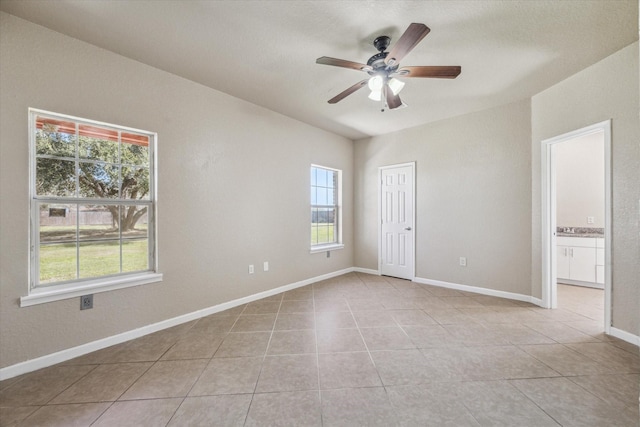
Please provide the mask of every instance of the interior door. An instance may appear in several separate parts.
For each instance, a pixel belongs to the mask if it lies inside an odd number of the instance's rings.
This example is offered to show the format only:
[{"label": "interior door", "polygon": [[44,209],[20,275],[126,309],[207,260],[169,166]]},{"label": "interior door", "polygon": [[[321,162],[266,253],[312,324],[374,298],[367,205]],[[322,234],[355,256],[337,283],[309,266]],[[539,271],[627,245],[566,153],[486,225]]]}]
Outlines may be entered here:
[{"label": "interior door", "polygon": [[381,221],[380,238],[380,272],[384,275],[413,280],[415,276],[415,263],[414,198],[414,175],[415,163],[380,168],[380,217]]}]

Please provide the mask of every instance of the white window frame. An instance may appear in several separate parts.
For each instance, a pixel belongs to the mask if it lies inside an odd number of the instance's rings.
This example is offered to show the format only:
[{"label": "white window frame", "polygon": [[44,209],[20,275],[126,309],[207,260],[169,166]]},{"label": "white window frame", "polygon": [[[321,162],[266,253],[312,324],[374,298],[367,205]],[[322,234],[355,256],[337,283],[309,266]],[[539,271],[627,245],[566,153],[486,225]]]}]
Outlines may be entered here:
[{"label": "white window frame", "polygon": [[[81,118],[33,108],[29,108],[29,210],[30,216],[29,239],[30,250],[29,265],[29,277],[28,294],[20,298],[20,306],[23,307],[85,295],[91,293],[97,293],[162,281],[162,274],[158,272],[157,235],[157,133]],[[39,285],[39,221],[39,204],[45,201],[52,203],[89,203],[96,204],[96,199],[87,199],[79,197],[62,197],[40,196],[36,195],[36,119],[38,115],[57,120],[71,121],[84,125],[104,127],[123,132],[130,132],[147,136],[149,140],[149,176],[148,225],[148,242],[149,270],[141,272],[125,273],[88,279],[77,279],[70,281]],[[114,199],[121,204],[127,204],[121,199]]]},{"label": "white window frame", "polygon": [[[337,179],[336,186],[334,190],[336,193],[336,205],[317,205],[311,204],[311,197],[309,203],[311,210],[315,207],[334,207],[336,210],[334,228],[334,234],[337,242],[317,244],[310,243],[310,253],[314,253],[325,252],[334,250],[343,249],[344,245],[342,239],[342,170],[316,164],[311,164],[309,170],[310,171],[314,168],[324,169],[336,173]],[[309,175],[309,183],[308,187],[310,198],[311,182],[310,173]]]}]

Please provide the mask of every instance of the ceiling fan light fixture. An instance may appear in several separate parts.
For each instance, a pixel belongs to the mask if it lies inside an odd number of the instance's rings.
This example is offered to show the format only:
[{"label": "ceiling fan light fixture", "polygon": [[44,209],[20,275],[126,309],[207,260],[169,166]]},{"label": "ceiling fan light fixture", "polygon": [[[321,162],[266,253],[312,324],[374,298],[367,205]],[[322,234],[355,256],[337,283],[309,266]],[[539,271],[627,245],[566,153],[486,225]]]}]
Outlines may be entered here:
[{"label": "ceiling fan light fixture", "polygon": [[374,101],[381,101],[382,99],[382,91],[380,90],[376,91],[371,91],[371,92],[368,97],[368,98]]},{"label": "ceiling fan light fixture", "polygon": [[398,95],[405,85],[405,83],[395,78],[391,78],[388,82],[388,85],[394,95]]},{"label": "ceiling fan light fixture", "polygon": [[381,91],[384,84],[384,78],[379,74],[373,76],[369,79],[368,84],[369,89],[373,92],[379,92]]}]

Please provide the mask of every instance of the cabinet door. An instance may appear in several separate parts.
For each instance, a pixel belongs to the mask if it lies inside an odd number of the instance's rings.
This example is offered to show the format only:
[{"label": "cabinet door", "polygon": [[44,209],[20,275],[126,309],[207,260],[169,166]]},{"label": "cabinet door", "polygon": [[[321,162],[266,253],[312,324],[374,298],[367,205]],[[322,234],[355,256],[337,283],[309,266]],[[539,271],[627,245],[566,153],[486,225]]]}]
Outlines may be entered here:
[{"label": "cabinet door", "polygon": [[600,265],[597,265],[596,268],[596,282],[599,284],[604,284],[605,280],[604,275],[604,266]]},{"label": "cabinet door", "polygon": [[578,247],[570,247],[570,279],[588,282],[596,282],[596,252],[594,248]]},{"label": "cabinet door", "polygon": [[557,246],[557,254],[556,258],[557,262],[557,271],[556,269],[558,279],[570,279],[570,259],[569,255],[570,251],[570,248],[566,246]]},{"label": "cabinet door", "polygon": [[605,256],[604,252],[604,248],[597,248],[596,251],[596,265],[600,266],[604,266],[604,260]]}]

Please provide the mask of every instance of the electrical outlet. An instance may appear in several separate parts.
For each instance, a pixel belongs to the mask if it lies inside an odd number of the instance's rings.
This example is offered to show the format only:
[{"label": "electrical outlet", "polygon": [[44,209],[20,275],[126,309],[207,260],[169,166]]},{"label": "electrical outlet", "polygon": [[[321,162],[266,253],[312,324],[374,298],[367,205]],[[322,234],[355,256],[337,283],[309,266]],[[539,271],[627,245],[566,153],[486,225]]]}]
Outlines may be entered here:
[{"label": "electrical outlet", "polygon": [[326,253],[326,258],[330,258],[331,257],[331,253],[332,252],[328,251]]},{"label": "electrical outlet", "polygon": [[254,265],[249,265],[248,269],[248,273],[250,274],[254,274]]},{"label": "electrical outlet", "polygon": [[466,257],[460,257],[459,260],[459,265],[461,266],[465,266],[465,268],[467,264],[467,260]]},{"label": "electrical outlet", "polygon": [[87,295],[81,296],[81,298],[80,309],[83,310],[88,309],[92,309],[93,307],[93,294],[89,294],[91,295]]},{"label": "electrical outlet", "polygon": [[587,219],[587,223],[590,224],[594,224],[594,217],[592,216],[588,216]]},{"label": "electrical outlet", "polygon": [[263,271],[265,272],[269,271],[269,262],[267,261],[266,260],[263,264]]}]

